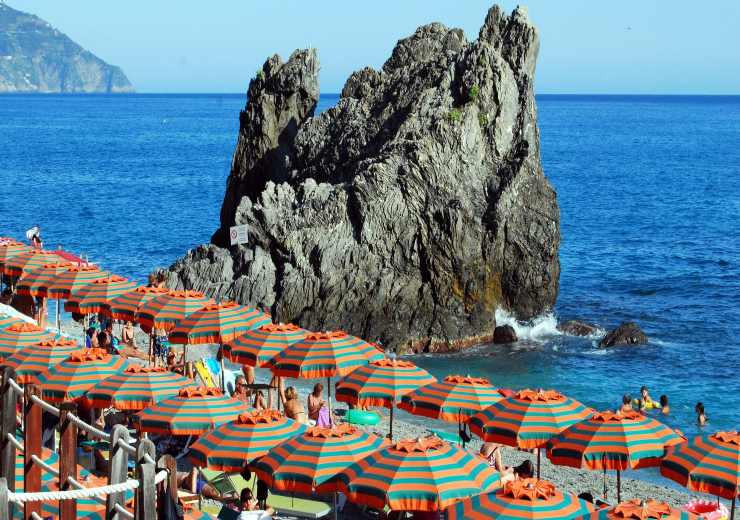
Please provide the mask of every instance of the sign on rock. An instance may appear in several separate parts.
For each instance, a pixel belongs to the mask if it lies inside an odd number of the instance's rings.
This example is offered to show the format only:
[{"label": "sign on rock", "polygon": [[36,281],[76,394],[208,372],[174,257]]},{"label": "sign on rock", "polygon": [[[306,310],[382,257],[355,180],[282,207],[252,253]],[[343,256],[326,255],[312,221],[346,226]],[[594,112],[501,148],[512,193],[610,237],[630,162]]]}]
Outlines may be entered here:
[{"label": "sign on rock", "polygon": [[230,244],[235,245],[244,243],[248,242],[248,225],[241,225],[237,226],[232,226],[230,229]]}]

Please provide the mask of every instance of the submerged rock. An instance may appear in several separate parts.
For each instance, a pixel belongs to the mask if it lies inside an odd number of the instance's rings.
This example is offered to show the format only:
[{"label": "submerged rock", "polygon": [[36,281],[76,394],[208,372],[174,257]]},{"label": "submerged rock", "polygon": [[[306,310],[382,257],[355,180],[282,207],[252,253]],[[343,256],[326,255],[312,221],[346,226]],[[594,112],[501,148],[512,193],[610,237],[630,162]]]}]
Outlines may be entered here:
[{"label": "submerged rock", "polygon": [[599,346],[602,347],[608,347],[622,345],[627,345],[644,344],[648,342],[648,337],[636,323],[632,322],[625,322],[620,325],[611,331],[600,341]]},{"label": "submerged rock", "polygon": [[564,334],[574,336],[590,336],[598,332],[598,328],[594,325],[578,320],[570,320],[565,322],[564,322],[557,325],[557,329]]},{"label": "submerged rock", "polygon": [[518,337],[514,328],[510,325],[503,325],[495,327],[493,337],[493,343],[496,344],[512,343],[518,341]]},{"label": "submerged rock", "polygon": [[[208,245],[194,249],[168,269],[169,286],[199,289],[211,295],[269,309],[277,321],[293,321],[311,330],[339,328],[390,347],[423,351],[455,350],[472,343],[491,340],[496,308],[506,309],[520,318],[530,318],[553,306],[558,292],[560,227],[556,195],[542,171],[533,82],[540,38],[521,7],[508,16],[495,6],[488,13],[477,40],[468,41],[462,31],[432,22],[399,42],[380,71],[365,67],[349,76],[337,105],[316,117],[319,62],[315,49],[294,52],[286,63],[273,55],[250,83],[247,104],[240,116],[240,132],[221,212],[221,225]],[[229,227],[246,223],[250,231],[248,245],[229,246]]]}]

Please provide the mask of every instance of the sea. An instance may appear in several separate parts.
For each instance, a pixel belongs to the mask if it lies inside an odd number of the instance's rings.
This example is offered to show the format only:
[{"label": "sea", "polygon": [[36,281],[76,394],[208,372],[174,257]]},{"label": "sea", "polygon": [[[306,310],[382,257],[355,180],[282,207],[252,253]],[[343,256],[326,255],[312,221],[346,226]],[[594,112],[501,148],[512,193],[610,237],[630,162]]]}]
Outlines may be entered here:
[{"label": "sea", "polygon": [[[509,346],[479,345],[461,354],[417,356],[413,360],[439,377],[452,373],[485,376],[495,385],[510,388],[554,388],[598,409],[615,409],[626,392],[636,397],[642,384],[648,386],[654,399],[667,395],[673,412],[662,420],[690,435],[698,433],[694,404],[704,402],[709,420],[707,431],[739,429],[740,419],[740,97],[538,95],[543,170],[557,191],[562,229],[560,294],[552,312],[522,324],[500,311],[497,321],[514,325],[522,341]],[[153,268],[170,264],[189,249],[207,241],[215,229],[246,95],[0,95],[0,235],[21,237],[27,228],[39,224],[46,245],[78,252],[107,269],[143,282]],[[556,323],[577,318],[598,325],[603,332],[629,319],[637,322],[651,338],[647,345],[605,349],[597,348],[598,336],[583,338],[559,334]],[[336,104],[338,95],[321,96],[319,112]]]}]

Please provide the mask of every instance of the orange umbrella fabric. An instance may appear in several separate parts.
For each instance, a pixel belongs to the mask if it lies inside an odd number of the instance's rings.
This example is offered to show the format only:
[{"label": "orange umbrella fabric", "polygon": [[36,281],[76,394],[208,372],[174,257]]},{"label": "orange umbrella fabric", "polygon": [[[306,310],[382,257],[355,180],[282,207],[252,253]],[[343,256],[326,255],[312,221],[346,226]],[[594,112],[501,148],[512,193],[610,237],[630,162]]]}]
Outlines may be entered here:
[{"label": "orange umbrella fabric", "polygon": [[258,310],[240,305],[234,302],[209,303],[186,317],[176,325],[169,335],[170,342],[176,344],[222,344],[240,335],[258,327],[271,323],[270,317]]},{"label": "orange umbrella fabric", "polygon": [[38,385],[42,387],[42,395],[44,399],[56,403],[80,398],[91,388],[98,383],[122,371],[127,365],[127,361],[119,356],[111,355],[102,349],[83,349],[72,353],[65,361],[51,367],[37,376]]},{"label": "orange umbrella fabric", "polygon": [[184,386],[192,386],[193,380],[170,371],[163,367],[146,367],[138,365],[134,365],[98,383],[87,392],[86,399],[95,407],[103,408],[111,406],[119,410],[133,410],[138,411],[155,404],[165,398],[175,396]]},{"label": "orange umbrella fabric", "polygon": [[441,420],[449,422],[467,422],[472,415],[502,399],[496,388],[492,386],[488,380],[484,378],[456,375],[446,376],[443,381],[432,383],[421,387],[403,396],[401,402],[398,407],[412,414]]},{"label": "orange umbrella fabric", "polygon": [[16,287],[16,292],[21,295],[26,295],[38,297],[46,297],[48,288],[59,274],[73,265],[67,262],[58,262],[45,265],[30,272],[21,278]]},{"label": "orange umbrella fabric", "polygon": [[50,251],[31,249],[33,250],[22,252],[6,261],[3,265],[3,273],[10,276],[19,277],[33,270],[41,267],[46,264],[62,262],[64,261],[54,253]]},{"label": "orange umbrella fabric", "polygon": [[302,340],[308,335],[307,331],[293,324],[274,324],[270,323],[261,326],[255,330],[251,330],[226,343],[223,348],[225,357],[235,363],[253,367],[269,367],[274,357],[288,347]]},{"label": "orange umbrella fabric", "polygon": [[5,358],[15,353],[22,348],[30,346],[41,341],[46,341],[54,339],[54,334],[49,333],[36,325],[25,322],[21,322],[11,324],[0,331],[0,357]]},{"label": "orange umbrella fabric", "polygon": [[74,266],[69,268],[58,275],[47,289],[47,297],[54,299],[68,299],[72,293],[98,279],[106,277],[110,273],[100,270],[97,266],[89,265],[84,266]]},{"label": "orange umbrella fabric", "polygon": [[132,291],[124,293],[112,299],[101,309],[101,313],[114,319],[134,322],[142,305],[154,298],[169,293],[169,289],[162,287],[157,287],[139,286]]},{"label": "orange umbrella fabric", "polygon": [[60,363],[69,357],[72,353],[80,348],[74,340],[62,338],[42,341],[20,349],[6,359],[5,364],[15,369],[16,373],[16,379],[19,383],[23,384],[35,381],[37,375]]},{"label": "orange umbrella fabric", "polygon": [[166,294],[153,298],[141,306],[137,319],[141,327],[145,332],[149,333],[154,329],[160,328],[169,331],[173,329],[176,325],[186,317],[206,305],[213,303],[211,299],[205,297],[202,293],[194,291],[171,291]]}]

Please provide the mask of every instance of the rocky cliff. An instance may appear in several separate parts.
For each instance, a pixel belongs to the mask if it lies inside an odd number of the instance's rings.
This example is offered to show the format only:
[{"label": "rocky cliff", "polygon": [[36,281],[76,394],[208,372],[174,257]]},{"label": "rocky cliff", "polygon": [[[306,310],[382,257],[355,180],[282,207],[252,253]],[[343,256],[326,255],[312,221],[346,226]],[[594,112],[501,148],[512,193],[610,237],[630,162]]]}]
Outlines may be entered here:
[{"label": "rocky cliff", "polygon": [[[311,330],[340,328],[373,341],[378,338],[387,346],[435,351],[458,348],[493,336],[495,308],[505,308],[524,318],[540,313],[555,303],[559,277],[559,211],[554,191],[543,174],[533,86],[540,38],[523,8],[508,16],[493,6],[475,41],[467,41],[463,31],[432,23],[399,42],[380,71],[365,67],[349,76],[336,106],[314,117],[319,91],[319,60],[315,50],[294,51],[287,62],[272,56],[249,85],[246,108],[240,114],[240,132],[221,212],[221,225],[208,245],[197,247],[168,269],[168,283],[270,309],[276,321],[294,321]],[[250,231],[249,244],[229,248],[228,231],[233,224],[248,224]]]},{"label": "rocky cliff", "polygon": [[81,47],[65,35],[40,18],[14,9],[0,1],[0,93],[16,92],[63,93],[110,93],[133,92],[133,87],[120,68],[110,65]]}]

